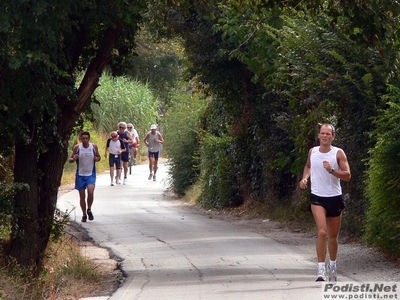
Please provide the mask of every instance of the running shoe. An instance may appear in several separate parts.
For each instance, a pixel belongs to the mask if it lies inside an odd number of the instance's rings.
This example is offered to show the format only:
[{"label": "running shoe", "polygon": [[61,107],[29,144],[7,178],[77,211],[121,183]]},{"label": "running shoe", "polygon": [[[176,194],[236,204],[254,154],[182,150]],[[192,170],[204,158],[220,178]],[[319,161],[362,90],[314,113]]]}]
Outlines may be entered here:
[{"label": "running shoe", "polygon": [[114,184],[115,183],[111,182],[111,186],[114,186]]},{"label": "running shoe", "polygon": [[87,220],[87,215],[83,215],[82,218],[81,222],[86,222]]},{"label": "running shoe", "polygon": [[151,180],[153,176],[153,174],[151,172],[148,178],[148,180]]},{"label": "running shoe", "polygon": [[153,181],[156,181],[156,175],[153,176]]},{"label": "running shoe", "polygon": [[92,213],[91,209],[87,209],[87,214],[89,218],[90,221],[91,219],[91,222],[94,218],[93,214]]},{"label": "running shoe", "polygon": [[325,269],[318,269],[317,274],[316,282],[317,281],[326,281],[326,276]]},{"label": "running shoe", "polygon": [[335,281],[336,283],[337,279],[337,268],[335,264],[334,266],[328,265],[328,280],[331,281]]},{"label": "running shoe", "polygon": [[124,178],[123,183],[123,185],[126,185],[127,183],[127,178]]},{"label": "running shoe", "polygon": [[133,159],[133,164],[136,165],[137,164],[136,159]]}]

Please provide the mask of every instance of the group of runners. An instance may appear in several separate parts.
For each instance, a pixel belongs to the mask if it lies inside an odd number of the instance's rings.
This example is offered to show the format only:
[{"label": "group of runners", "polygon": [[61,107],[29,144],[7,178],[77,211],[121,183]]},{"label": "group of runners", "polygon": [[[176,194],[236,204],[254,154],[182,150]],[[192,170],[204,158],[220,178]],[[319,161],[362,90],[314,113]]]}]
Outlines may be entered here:
[{"label": "group of runners", "polygon": [[[80,200],[80,204],[83,214],[81,222],[95,219],[91,210],[94,198],[94,192],[96,180],[96,172],[95,163],[101,160],[101,157],[97,145],[90,143],[90,133],[86,131],[80,134],[80,144],[76,144],[69,159],[70,164],[76,162],[77,166],[75,186],[79,193]],[[111,186],[121,184],[126,185],[128,181],[127,177],[128,173],[128,164],[131,156],[133,165],[135,165],[140,144],[140,139],[137,131],[134,127],[132,123],[119,122],[117,130],[110,132],[110,138],[107,139],[104,155],[108,158],[110,170]],[[150,173],[148,180],[156,181],[156,175],[158,168],[158,162],[161,146],[164,142],[163,135],[159,132],[156,124],[152,124],[149,131],[143,141],[148,148],[149,169]],[[124,175],[123,180],[121,180],[122,170]]]},{"label": "group of runners", "polygon": [[[136,166],[136,160],[138,148],[140,144],[139,136],[137,132],[132,123],[119,122],[117,130],[111,132],[106,144],[105,151],[105,157],[107,157],[107,153],[109,153],[109,162],[110,170],[111,186],[114,186],[114,178],[115,180],[115,184],[127,184],[128,164],[131,157],[132,163]],[[124,175],[123,182],[121,179],[122,171],[122,167]]]}]

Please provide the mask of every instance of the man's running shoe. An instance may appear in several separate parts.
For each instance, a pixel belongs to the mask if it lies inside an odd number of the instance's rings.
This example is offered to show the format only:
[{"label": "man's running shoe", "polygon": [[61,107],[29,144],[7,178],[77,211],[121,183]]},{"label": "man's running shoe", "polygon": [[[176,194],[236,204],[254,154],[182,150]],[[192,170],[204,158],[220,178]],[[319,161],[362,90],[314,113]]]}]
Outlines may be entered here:
[{"label": "man's running shoe", "polygon": [[87,214],[89,218],[90,221],[91,219],[91,222],[94,218],[93,214],[92,213],[91,209],[87,209]]},{"label": "man's running shoe", "polygon": [[153,176],[153,174],[151,172],[148,178],[148,180],[151,180]]},{"label": "man's running shoe", "polygon": [[135,157],[133,160],[133,164],[136,165],[137,163]]},{"label": "man's running shoe", "polygon": [[156,181],[156,175],[153,175],[153,181]]},{"label": "man's running shoe", "polygon": [[334,266],[328,265],[328,277],[329,281],[335,281],[336,283],[337,279],[337,270],[336,265]]},{"label": "man's running shoe", "polygon": [[326,276],[325,269],[318,269],[317,274],[316,282],[317,281],[326,281]]},{"label": "man's running shoe", "polygon": [[114,186],[114,184],[115,183],[111,182],[111,186]]},{"label": "man's running shoe", "polygon": [[81,222],[86,222],[87,220],[87,215],[83,215],[82,218]]},{"label": "man's running shoe", "polygon": [[124,178],[123,183],[123,185],[126,185],[127,183],[127,178]]}]

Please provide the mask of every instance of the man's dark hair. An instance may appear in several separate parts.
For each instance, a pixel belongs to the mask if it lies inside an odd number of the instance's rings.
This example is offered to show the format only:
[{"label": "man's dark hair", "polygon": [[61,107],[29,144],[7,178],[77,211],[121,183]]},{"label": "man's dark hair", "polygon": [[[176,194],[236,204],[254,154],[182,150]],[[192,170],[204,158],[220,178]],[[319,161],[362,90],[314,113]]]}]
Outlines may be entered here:
[{"label": "man's dark hair", "polygon": [[80,137],[84,136],[82,135],[87,135],[90,139],[90,133],[87,131],[83,132],[80,134]]}]

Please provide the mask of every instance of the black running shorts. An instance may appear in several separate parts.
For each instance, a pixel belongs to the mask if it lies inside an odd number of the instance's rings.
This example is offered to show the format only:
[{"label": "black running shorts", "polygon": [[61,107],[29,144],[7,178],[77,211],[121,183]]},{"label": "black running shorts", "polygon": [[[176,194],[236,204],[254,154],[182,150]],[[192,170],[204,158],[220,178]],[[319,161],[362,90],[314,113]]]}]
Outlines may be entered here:
[{"label": "black running shorts", "polygon": [[[343,200],[342,195],[330,197],[322,197],[311,194],[310,196],[311,204],[316,205],[318,205],[324,207],[326,211],[326,216],[329,217],[335,217],[339,216],[345,207]],[[311,210],[311,205],[310,206],[310,212]]]},{"label": "black running shorts", "polygon": [[124,162],[129,162],[129,152],[124,151],[124,152],[121,153],[121,160]]}]

